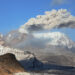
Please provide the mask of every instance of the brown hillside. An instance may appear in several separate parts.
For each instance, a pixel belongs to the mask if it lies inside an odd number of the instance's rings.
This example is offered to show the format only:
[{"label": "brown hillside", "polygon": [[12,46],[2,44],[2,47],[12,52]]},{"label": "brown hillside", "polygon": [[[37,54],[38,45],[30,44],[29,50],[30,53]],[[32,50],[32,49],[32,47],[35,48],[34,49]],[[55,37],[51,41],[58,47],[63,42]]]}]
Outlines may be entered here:
[{"label": "brown hillside", "polygon": [[24,72],[24,69],[16,59],[14,55],[10,53],[0,56],[0,75],[12,75],[14,73],[20,72]]}]

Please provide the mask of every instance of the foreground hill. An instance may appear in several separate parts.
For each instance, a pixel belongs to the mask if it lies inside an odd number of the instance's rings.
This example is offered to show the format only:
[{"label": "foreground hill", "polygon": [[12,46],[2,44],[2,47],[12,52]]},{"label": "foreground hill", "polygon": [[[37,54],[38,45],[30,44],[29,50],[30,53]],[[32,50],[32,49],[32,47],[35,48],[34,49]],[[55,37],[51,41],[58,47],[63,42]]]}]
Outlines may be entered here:
[{"label": "foreground hill", "polygon": [[20,72],[24,72],[24,69],[16,59],[14,55],[10,53],[0,56],[0,75],[12,75],[14,73]]}]

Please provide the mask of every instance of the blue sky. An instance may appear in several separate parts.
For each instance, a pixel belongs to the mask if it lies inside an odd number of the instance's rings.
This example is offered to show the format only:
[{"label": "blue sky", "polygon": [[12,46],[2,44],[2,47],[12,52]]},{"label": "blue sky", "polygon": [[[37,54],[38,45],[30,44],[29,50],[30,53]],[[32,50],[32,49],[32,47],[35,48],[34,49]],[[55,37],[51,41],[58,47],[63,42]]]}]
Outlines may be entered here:
[{"label": "blue sky", "polygon": [[[27,22],[28,19],[32,17],[34,17],[39,14],[44,14],[45,11],[49,11],[53,9],[60,9],[61,8],[66,9],[72,13],[72,15],[74,15],[75,17],[75,0],[62,0],[65,2],[59,3],[54,3],[53,5],[53,0],[0,0],[0,32],[4,34],[10,31],[11,30],[13,30],[18,28],[26,22]],[[68,30],[68,34],[70,31],[71,36],[74,41],[75,39],[74,40],[75,37],[75,36],[71,34],[73,33],[71,32],[75,33],[75,30]],[[60,0],[56,0],[58,1]]]}]

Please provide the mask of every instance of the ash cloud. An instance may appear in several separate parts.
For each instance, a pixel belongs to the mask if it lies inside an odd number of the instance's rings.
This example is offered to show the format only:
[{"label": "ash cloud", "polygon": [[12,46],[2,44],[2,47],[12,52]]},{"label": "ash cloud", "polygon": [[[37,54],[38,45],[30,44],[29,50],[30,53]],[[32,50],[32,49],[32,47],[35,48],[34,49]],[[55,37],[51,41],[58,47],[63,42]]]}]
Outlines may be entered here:
[{"label": "ash cloud", "polygon": [[39,15],[34,18],[29,19],[29,21],[20,27],[19,31],[23,33],[31,33],[36,31],[49,30],[56,28],[58,29],[59,28],[75,28],[75,16],[73,16],[69,13],[71,12],[69,12],[65,9],[60,9],[58,10],[46,11],[44,15]]}]

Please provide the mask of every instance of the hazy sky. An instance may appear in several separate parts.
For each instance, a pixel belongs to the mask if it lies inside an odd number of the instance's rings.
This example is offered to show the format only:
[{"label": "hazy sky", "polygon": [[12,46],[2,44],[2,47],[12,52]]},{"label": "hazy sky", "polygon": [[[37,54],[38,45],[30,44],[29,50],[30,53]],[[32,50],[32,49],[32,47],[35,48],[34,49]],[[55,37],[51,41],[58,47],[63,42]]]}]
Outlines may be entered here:
[{"label": "hazy sky", "polygon": [[[35,17],[37,15],[42,14],[40,15],[44,14],[45,11],[49,11],[53,9],[60,9],[61,8],[66,9],[71,12],[71,14],[75,16],[75,0],[0,0],[0,32],[5,34],[6,33],[11,30],[16,29],[18,28],[26,22],[27,22],[28,19],[32,17]],[[75,30],[72,30],[68,29],[68,34],[69,32],[73,40],[74,39],[75,41],[74,37],[75,39],[75,36],[71,34],[75,33]]]}]

